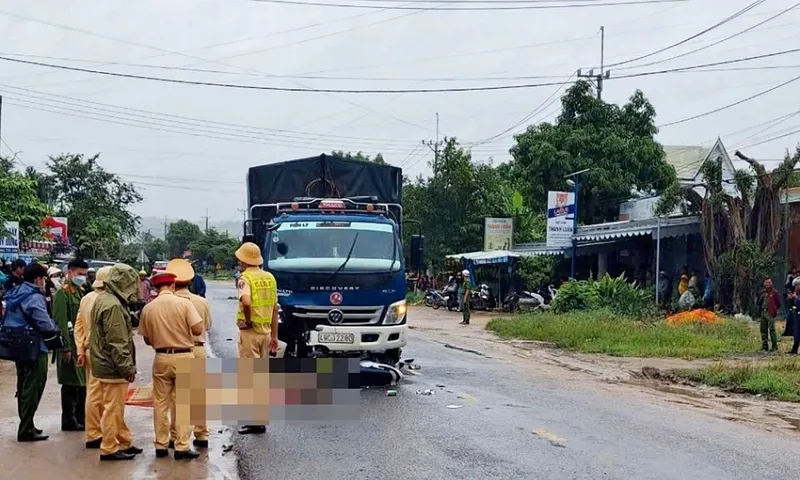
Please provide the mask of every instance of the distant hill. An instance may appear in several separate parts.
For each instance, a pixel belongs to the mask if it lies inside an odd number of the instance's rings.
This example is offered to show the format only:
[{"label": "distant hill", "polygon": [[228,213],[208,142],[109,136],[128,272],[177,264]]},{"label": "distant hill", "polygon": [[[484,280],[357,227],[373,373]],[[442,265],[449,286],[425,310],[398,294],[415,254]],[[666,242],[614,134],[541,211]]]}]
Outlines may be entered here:
[{"label": "distant hill", "polygon": [[[164,238],[164,219],[155,217],[141,217],[140,231],[146,232],[149,230],[152,235],[158,238]],[[209,228],[215,228],[221,232],[228,231],[230,235],[238,238],[242,236],[242,223],[236,221],[216,222],[209,220]],[[204,221],[194,221],[202,230],[205,226]],[[181,220],[177,218],[167,218],[167,224]]]}]

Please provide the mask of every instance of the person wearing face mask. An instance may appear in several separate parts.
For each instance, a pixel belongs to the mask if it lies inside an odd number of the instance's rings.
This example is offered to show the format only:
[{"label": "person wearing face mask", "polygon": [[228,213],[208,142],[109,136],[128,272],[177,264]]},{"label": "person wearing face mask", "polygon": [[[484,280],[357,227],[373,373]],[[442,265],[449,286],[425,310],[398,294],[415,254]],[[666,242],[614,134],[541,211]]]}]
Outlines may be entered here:
[{"label": "person wearing face mask", "polygon": [[1,346],[3,359],[13,357],[16,366],[17,380],[17,403],[20,420],[17,436],[19,442],[35,442],[47,440],[48,436],[34,426],[34,417],[39,405],[46,384],[48,364],[48,351],[61,343],[59,329],[47,313],[45,299],[43,294],[47,271],[42,265],[30,264],[23,273],[23,283],[15,287],[6,294],[6,310],[2,323],[6,334],[13,332],[23,335],[31,340],[29,348],[23,347],[24,351],[20,350],[18,342],[14,347],[5,344]]},{"label": "person wearing face mask", "polygon": [[86,385],[84,367],[77,365],[77,349],[73,331],[81,300],[84,295],[84,288],[87,278],[88,263],[81,259],[74,259],[69,262],[67,276],[64,283],[54,296],[53,305],[53,317],[63,334],[65,342],[65,348],[55,356],[57,367],[58,381],[61,386],[62,431],[84,431]]}]

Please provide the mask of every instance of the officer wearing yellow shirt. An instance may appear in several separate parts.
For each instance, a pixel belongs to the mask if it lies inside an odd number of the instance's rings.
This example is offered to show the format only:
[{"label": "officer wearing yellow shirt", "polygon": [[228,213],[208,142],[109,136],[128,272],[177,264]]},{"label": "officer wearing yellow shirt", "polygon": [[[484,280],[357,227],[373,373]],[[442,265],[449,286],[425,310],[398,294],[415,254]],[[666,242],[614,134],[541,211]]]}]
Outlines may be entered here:
[{"label": "officer wearing yellow shirt", "polygon": [[146,305],[142,311],[138,333],[144,338],[146,343],[155,349],[156,354],[153,364],[153,414],[156,456],[160,458],[168,455],[170,430],[175,430],[174,455],[175,460],[199,458],[199,454],[190,448],[189,443],[192,427],[187,425],[171,426],[176,424],[176,409],[175,405],[177,369],[177,362],[181,359],[193,359],[194,337],[202,335],[204,330],[202,319],[190,302],[175,295],[175,274],[163,272],[153,276],[151,280],[154,287],[158,288],[158,297]]},{"label": "officer wearing yellow shirt", "polygon": [[[256,244],[249,242],[244,242],[234,254],[241,264],[241,274],[237,283],[239,306],[237,317],[237,324],[239,328],[239,337],[238,346],[239,358],[268,358],[270,352],[277,352],[278,346],[278,319],[277,287],[276,280],[272,274],[261,269],[263,260],[260,249]],[[263,425],[247,425],[239,429],[239,434],[265,433],[267,428]]]},{"label": "officer wearing yellow shirt", "polygon": [[[189,291],[189,287],[195,276],[195,272],[190,262],[184,259],[177,258],[170,260],[165,270],[166,273],[171,273],[175,275],[175,296],[189,300],[203,320],[204,328],[204,334],[194,336],[194,346],[193,350],[194,358],[207,358],[205,347],[206,333],[210,330],[212,323],[209,304],[206,299]],[[209,429],[207,425],[194,425],[194,446],[202,448],[208,448]],[[171,428],[170,435],[173,444],[178,437],[173,424]]]}]

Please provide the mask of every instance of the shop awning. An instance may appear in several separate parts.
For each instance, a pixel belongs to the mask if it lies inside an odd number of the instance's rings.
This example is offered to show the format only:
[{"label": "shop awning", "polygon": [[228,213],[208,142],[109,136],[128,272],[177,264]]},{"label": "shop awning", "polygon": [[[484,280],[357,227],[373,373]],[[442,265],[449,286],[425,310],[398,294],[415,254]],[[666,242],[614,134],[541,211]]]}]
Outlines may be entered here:
[{"label": "shop awning", "polygon": [[660,238],[666,238],[691,234],[700,233],[700,216],[686,216],[662,219],[659,224],[659,219],[632,220],[582,226],[579,227],[575,238],[579,243],[596,242],[644,236],[650,236],[655,240],[660,234]]},{"label": "shop awning", "polygon": [[447,258],[458,260],[464,259],[469,260],[475,265],[502,264],[509,263],[510,259],[520,257],[519,253],[503,250],[485,252],[484,251],[447,255]]},{"label": "shop awning", "polygon": [[549,247],[544,243],[522,243],[524,244],[519,244],[514,247],[514,253],[515,253],[522,257],[549,256],[559,256],[565,254],[564,249],[555,247]]}]

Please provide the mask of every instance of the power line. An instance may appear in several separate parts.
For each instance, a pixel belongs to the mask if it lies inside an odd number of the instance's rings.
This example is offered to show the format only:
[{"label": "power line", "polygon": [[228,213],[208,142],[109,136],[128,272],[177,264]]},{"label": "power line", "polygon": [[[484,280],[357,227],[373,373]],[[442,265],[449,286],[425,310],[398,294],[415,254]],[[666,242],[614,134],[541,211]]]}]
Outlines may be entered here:
[{"label": "power line", "polygon": [[[66,95],[52,94],[25,88],[0,84],[0,88],[17,90],[34,94],[33,98],[46,101],[54,101],[44,98],[35,97],[52,97],[68,105],[105,111],[116,114],[123,114],[187,125],[195,127],[194,123],[198,123],[202,126],[232,130],[236,133],[240,133],[244,130],[259,134],[266,132],[275,137],[293,140],[314,140],[318,138],[356,140],[362,142],[377,143],[383,145],[401,143],[406,146],[411,142],[399,142],[395,139],[367,137],[354,137],[321,133],[299,131],[252,126],[241,124],[223,122],[193,117],[170,114],[129,107],[125,107],[71,97]],[[30,96],[20,93],[23,98]],[[137,112],[132,114],[126,112]]]},{"label": "power line", "polygon": [[697,48],[665,59],[623,68],[620,70],[625,70],[655,65],[663,63],[690,55],[707,49],[749,32],[783,15],[800,6],[800,2],[798,2],[786,9],[781,11],[774,15],[749,27],[709,44]]},{"label": "power line", "polygon": [[[134,79],[198,86],[204,86],[239,89],[291,92],[326,93],[371,94],[439,93],[447,93],[508,90],[561,85],[560,82],[548,82],[502,85],[413,89],[345,89],[286,87],[257,85],[222,83],[194,80],[186,80],[99,70],[18,59],[0,56],[0,60],[12,62],[93,74]],[[742,58],[650,72],[644,72],[618,76],[615,78],[628,78],[715,66],[777,56],[800,51],[800,48]]]},{"label": "power line", "polygon": [[798,80],[800,80],[800,75],[782,83],[745,98],[727,105],[705,112],[678,120],[661,125],[657,128],[662,128],[683,123],[713,114],[733,107],[762,96]]},{"label": "power line", "polygon": [[654,51],[637,57],[607,65],[610,68],[631,63],[654,56],[684,44],[709,32],[731,21],[765,2],[767,0],[756,0],[744,8],[715,24],[699,32],[680,41]]},{"label": "power line", "polygon": [[[587,8],[591,8],[613,6],[646,5],[665,3],[681,3],[689,0],[634,0],[625,2],[619,1],[611,1],[545,5],[538,4],[516,5],[501,5],[478,7],[423,7],[401,6],[385,6],[373,4],[333,3],[310,1],[288,0],[250,0],[256,2],[308,6],[314,6],[344,8],[378,9],[393,10],[418,10],[423,9],[427,10],[456,11],[487,11],[510,10],[541,10]],[[518,3],[511,0],[506,0],[502,2],[478,1],[474,3],[495,3],[499,4]],[[531,0],[522,0],[529,4]],[[459,3],[469,3],[462,0]]]}]

